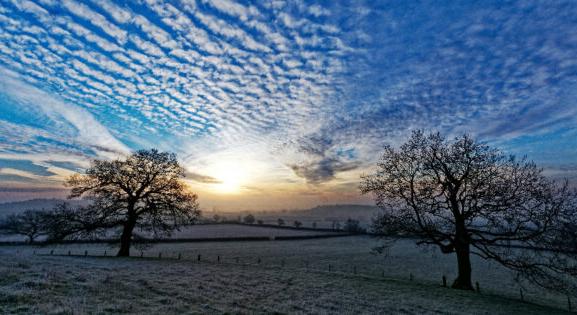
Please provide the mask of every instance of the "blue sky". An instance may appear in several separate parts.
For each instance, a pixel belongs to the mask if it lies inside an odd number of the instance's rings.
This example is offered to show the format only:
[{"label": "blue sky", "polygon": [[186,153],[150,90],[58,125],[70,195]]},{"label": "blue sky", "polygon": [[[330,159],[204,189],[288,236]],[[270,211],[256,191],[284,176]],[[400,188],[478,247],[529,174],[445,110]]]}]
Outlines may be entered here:
[{"label": "blue sky", "polygon": [[540,164],[554,178],[577,178],[577,2],[571,1],[216,1],[0,0],[0,200],[63,195],[62,179],[86,167],[90,158],[115,158],[136,149],[153,147],[176,152],[188,171],[188,180],[205,208],[296,208],[323,203],[366,202],[357,192],[359,176],[372,168],[384,143],[400,144],[412,129],[438,130],[449,136],[468,132],[510,153],[526,155]]}]

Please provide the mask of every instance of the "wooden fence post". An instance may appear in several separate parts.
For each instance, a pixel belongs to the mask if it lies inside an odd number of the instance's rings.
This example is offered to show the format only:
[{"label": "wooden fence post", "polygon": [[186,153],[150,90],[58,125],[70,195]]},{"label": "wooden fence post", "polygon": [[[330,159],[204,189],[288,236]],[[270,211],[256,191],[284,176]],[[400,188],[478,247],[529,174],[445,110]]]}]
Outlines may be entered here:
[{"label": "wooden fence post", "polygon": [[162,259],[162,252],[159,252],[158,257],[160,259]]},{"label": "wooden fence post", "polygon": [[410,273],[410,281],[413,281],[414,277],[412,273]]},{"label": "wooden fence post", "polygon": [[217,262],[220,263],[220,255],[218,255],[217,258]]},{"label": "wooden fence post", "polygon": [[329,263],[328,267],[328,271],[331,272],[331,266]]},{"label": "wooden fence post", "polygon": [[68,256],[71,256],[71,251],[69,249],[68,254]]},{"label": "wooden fence post", "polygon": [[88,252],[89,251],[85,250],[84,255],[86,258],[88,256]]},{"label": "wooden fence post", "polygon": [[479,282],[477,282],[475,283],[476,287],[476,290],[479,294],[480,292],[480,287]]},{"label": "wooden fence post", "polygon": [[571,311],[572,311],[572,306],[571,301],[569,295],[567,296],[568,310]]},{"label": "wooden fence post", "polygon": [[105,249],[104,254],[104,256],[107,256],[107,251]]},{"label": "wooden fence post", "polygon": [[55,250],[51,250],[50,253],[50,255],[53,255],[54,251]]},{"label": "wooden fence post", "polygon": [[261,259],[260,256],[257,260],[257,263],[260,264],[261,263]]},{"label": "wooden fence post", "polygon": [[443,287],[447,287],[447,279],[445,275],[442,276]]},{"label": "wooden fence post", "polygon": [[141,251],[140,254],[140,258],[143,258],[143,251]]},{"label": "wooden fence post", "polygon": [[524,301],[524,296],[522,288],[519,289],[521,301]]},{"label": "wooden fence post", "polygon": [[182,256],[181,258],[181,253],[178,253],[178,258],[176,259],[181,260]]},{"label": "wooden fence post", "polygon": [[201,256],[202,255],[198,254],[197,259],[198,262],[202,261],[201,260]]}]

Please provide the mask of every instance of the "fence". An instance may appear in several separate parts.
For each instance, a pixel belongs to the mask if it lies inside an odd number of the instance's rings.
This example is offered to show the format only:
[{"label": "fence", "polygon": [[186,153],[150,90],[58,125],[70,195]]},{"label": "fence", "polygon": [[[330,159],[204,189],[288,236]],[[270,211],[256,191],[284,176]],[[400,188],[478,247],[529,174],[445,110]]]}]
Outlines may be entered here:
[{"label": "fence", "polygon": [[[444,287],[448,287],[446,274],[439,275],[439,282],[421,279],[417,280],[413,273],[408,273],[405,278],[398,275],[391,276],[384,269],[374,268],[369,268],[365,265],[343,264],[331,262],[302,259],[289,259],[285,257],[237,256],[225,256],[220,254],[210,255],[199,253],[185,253],[173,251],[168,252],[154,251],[137,251],[127,258],[133,259],[164,260],[180,261],[203,264],[230,265],[236,265],[281,270],[323,273],[340,276],[365,278],[365,279],[389,281],[405,281],[427,283]],[[57,251],[53,249],[44,251],[35,250],[33,255],[44,256],[61,256],[78,257],[109,258],[115,256],[115,252],[106,250],[94,251],[82,250],[78,251],[66,250]],[[492,290],[485,290],[480,282],[475,282],[474,286],[477,293],[482,294],[492,294],[503,295],[505,292],[492,292]],[[511,298],[516,298],[523,302],[528,302],[526,291],[520,287],[517,294],[505,294]],[[566,307],[569,311],[573,310],[571,297],[567,296]]]}]

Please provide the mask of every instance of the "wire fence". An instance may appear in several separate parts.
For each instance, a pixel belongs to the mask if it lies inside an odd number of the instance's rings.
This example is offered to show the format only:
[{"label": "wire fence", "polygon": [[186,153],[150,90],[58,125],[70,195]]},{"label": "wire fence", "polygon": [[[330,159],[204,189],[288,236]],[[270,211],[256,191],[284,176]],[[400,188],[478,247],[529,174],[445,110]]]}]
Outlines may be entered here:
[{"label": "wire fence", "polygon": [[[440,275],[438,282],[416,278],[412,272],[403,276],[396,274],[392,275],[382,268],[346,263],[315,259],[307,259],[279,256],[249,256],[212,254],[170,251],[135,251],[127,258],[136,259],[159,260],[168,260],[204,264],[251,266],[268,269],[322,273],[340,276],[365,278],[366,279],[389,281],[405,281],[427,283],[444,287],[449,287],[446,274]],[[115,252],[107,250],[75,250],[58,250],[53,249],[44,251],[34,250],[33,254],[39,256],[59,256],[95,258],[111,258],[116,256]],[[516,294],[506,294],[511,298],[516,298],[523,302],[529,302],[527,291],[520,287]],[[566,297],[566,306],[560,307],[574,312],[571,296]],[[480,294],[485,293],[482,284],[478,281],[474,283],[475,291]],[[487,294],[494,294],[491,289]]]}]

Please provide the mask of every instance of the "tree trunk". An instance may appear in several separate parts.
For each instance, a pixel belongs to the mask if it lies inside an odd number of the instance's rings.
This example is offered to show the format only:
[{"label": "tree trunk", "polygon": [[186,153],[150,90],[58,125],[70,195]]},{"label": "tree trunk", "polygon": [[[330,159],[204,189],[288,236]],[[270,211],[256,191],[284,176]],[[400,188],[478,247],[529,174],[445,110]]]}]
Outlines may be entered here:
[{"label": "tree trunk", "polygon": [[466,290],[473,290],[471,278],[471,272],[470,251],[469,244],[460,244],[455,246],[455,251],[457,256],[458,266],[458,276],[452,285],[452,288]]},{"label": "tree trunk", "polygon": [[[452,285],[452,288],[466,290],[473,290],[471,278],[470,246],[470,239],[465,222],[459,207],[459,203],[457,202],[456,193],[452,193],[450,199],[452,211],[455,218],[455,237],[454,246],[457,257],[458,267],[458,276]],[[458,192],[458,187],[454,190]]]},{"label": "tree trunk", "polygon": [[136,222],[134,220],[130,220],[125,223],[122,234],[120,240],[120,248],[117,254],[118,257],[125,257],[130,256],[130,249],[132,238],[132,233]]}]

